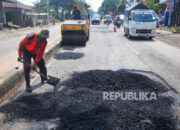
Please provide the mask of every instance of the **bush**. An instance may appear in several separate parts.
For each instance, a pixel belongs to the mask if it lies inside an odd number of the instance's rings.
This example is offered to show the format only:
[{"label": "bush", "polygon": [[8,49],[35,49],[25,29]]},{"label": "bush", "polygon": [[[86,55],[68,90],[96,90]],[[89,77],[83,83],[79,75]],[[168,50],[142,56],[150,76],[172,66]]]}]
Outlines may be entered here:
[{"label": "bush", "polygon": [[18,28],[20,27],[18,25],[14,25],[12,22],[8,22],[8,27],[17,29]]},{"label": "bush", "polygon": [[177,27],[171,27],[171,30],[175,32],[179,32],[180,34],[180,26],[175,26]]}]

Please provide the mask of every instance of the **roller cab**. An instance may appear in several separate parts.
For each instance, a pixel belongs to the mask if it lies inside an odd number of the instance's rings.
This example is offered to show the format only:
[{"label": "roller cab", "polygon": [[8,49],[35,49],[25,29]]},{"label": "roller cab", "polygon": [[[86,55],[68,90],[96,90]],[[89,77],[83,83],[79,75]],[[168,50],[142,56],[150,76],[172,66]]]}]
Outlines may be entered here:
[{"label": "roller cab", "polygon": [[64,45],[76,45],[85,46],[87,41],[89,40],[90,33],[89,28],[90,24],[89,19],[89,15],[87,9],[88,6],[85,4],[70,4],[72,5],[68,5],[72,7],[77,7],[81,12],[81,19],[76,20],[74,19],[73,18],[62,23],[61,27],[62,43]]}]

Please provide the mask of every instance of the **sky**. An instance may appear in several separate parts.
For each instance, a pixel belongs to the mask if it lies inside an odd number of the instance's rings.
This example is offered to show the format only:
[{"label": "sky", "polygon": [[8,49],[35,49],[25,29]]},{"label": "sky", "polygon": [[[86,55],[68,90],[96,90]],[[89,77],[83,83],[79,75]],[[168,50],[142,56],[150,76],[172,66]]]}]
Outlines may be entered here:
[{"label": "sky", "polygon": [[93,11],[98,11],[98,8],[102,5],[100,4],[104,1],[102,0],[86,0],[87,2],[91,7],[91,9],[95,10]]},{"label": "sky", "polygon": [[[99,7],[100,7],[102,2],[104,1],[102,0],[86,0],[89,5],[90,3],[91,9],[94,9],[92,10],[97,11]],[[23,4],[30,5],[32,6],[34,2],[38,1],[36,0],[17,0],[19,1],[23,3]],[[41,0],[37,0],[39,1]]]}]

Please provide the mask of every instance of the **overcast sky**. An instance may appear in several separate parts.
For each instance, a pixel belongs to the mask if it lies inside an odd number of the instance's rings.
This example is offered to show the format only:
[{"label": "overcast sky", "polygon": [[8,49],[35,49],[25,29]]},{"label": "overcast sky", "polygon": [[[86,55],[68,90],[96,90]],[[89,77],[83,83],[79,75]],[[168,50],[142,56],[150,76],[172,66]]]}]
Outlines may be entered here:
[{"label": "overcast sky", "polygon": [[[90,4],[92,9],[95,11],[97,11],[99,7],[100,7],[103,0],[85,0],[89,3],[87,4]],[[34,2],[38,1],[36,0],[17,0],[19,1],[23,3],[23,4],[30,5],[32,6]],[[39,1],[41,0],[37,0]]]}]

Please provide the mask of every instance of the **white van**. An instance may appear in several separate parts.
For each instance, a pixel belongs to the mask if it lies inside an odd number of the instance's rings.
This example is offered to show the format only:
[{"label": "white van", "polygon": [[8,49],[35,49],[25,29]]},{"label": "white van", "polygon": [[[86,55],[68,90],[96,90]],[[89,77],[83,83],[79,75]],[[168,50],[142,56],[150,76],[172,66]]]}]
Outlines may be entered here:
[{"label": "white van", "polygon": [[124,23],[124,31],[126,36],[128,36],[128,38],[135,37],[146,37],[150,39],[153,39],[151,38],[155,37],[156,27],[156,19],[155,12],[151,10],[147,10],[137,9],[138,10],[133,10],[128,13],[129,14],[125,16]]}]

